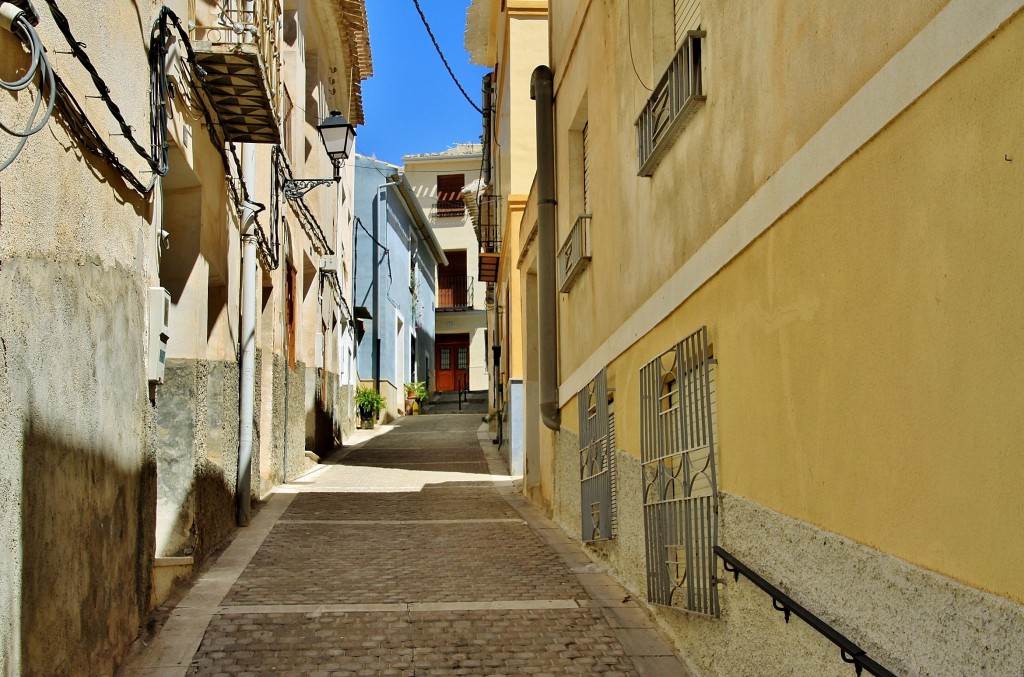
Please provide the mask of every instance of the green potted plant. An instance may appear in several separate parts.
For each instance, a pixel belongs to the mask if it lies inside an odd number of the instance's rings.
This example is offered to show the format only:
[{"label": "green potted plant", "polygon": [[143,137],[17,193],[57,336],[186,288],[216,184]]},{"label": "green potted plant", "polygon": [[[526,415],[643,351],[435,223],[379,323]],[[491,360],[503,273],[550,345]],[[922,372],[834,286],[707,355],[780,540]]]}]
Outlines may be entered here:
[{"label": "green potted plant", "polygon": [[377,418],[386,405],[384,397],[372,389],[362,386],[358,386],[356,390],[355,401],[359,411],[362,427],[368,429],[373,427]]},{"label": "green potted plant", "polygon": [[406,401],[406,414],[419,414],[419,405],[427,399],[426,383],[422,381],[418,382],[405,383]]}]

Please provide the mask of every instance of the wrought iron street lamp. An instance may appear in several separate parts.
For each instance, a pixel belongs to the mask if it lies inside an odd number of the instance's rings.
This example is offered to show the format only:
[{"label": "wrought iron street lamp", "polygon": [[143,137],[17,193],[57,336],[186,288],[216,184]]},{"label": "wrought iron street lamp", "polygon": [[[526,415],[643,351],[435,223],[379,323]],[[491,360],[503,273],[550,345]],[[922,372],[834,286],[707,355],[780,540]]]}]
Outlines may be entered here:
[{"label": "wrought iron street lamp", "polygon": [[356,133],[354,127],[340,112],[335,109],[317,128],[326,151],[334,167],[334,176],[330,179],[291,179],[284,182],[283,191],[286,199],[297,199],[303,196],[315,187],[340,181],[341,177],[340,171],[343,161],[351,156]]}]

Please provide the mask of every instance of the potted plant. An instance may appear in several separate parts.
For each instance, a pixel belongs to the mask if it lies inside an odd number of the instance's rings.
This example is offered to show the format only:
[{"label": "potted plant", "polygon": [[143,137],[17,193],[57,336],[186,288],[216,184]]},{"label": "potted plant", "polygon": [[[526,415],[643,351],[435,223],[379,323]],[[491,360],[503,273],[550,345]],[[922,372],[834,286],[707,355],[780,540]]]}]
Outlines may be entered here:
[{"label": "potted plant", "polygon": [[372,429],[377,418],[386,405],[384,397],[372,389],[362,386],[358,386],[356,390],[355,399],[356,404],[359,410],[361,425],[364,429]]},{"label": "potted plant", "polygon": [[418,382],[405,383],[406,399],[406,414],[419,414],[419,404],[426,400],[427,396],[426,387],[426,383],[422,381]]}]

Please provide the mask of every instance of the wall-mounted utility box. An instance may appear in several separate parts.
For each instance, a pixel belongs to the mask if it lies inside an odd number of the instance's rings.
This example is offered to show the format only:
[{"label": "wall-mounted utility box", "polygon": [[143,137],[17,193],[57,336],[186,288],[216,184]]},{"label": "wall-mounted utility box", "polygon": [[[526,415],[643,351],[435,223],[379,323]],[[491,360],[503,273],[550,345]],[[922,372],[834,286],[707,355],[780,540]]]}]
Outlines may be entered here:
[{"label": "wall-mounted utility box", "polygon": [[324,270],[337,271],[338,265],[338,256],[333,254],[331,255],[321,255],[319,262],[319,269]]},{"label": "wall-mounted utility box", "polygon": [[171,302],[171,294],[163,287],[150,287],[149,292],[149,344],[148,377],[151,382],[163,383],[163,381],[169,335],[169,318]]}]

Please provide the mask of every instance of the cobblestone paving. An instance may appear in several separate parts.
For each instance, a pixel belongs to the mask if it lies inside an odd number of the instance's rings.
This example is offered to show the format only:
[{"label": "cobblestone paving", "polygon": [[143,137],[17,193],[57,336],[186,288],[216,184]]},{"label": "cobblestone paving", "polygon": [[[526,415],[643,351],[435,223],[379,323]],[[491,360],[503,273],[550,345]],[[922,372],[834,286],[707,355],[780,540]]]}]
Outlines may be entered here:
[{"label": "cobblestone paving", "polygon": [[347,603],[351,604],[515,600],[580,599],[587,595],[563,562],[524,524],[482,522],[430,525],[295,523],[279,522],[224,601],[229,605]]},{"label": "cobblestone paving", "polygon": [[[194,675],[395,676],[419,677],[452,675],[507,676],[597,675],[643,677],[682,673],[643,666],[660,665],[667,650],[635,654],[631,639],[609,624],[605,602],[591,598],[581,579],[499,494],[478,442],[479,415],[442,415],[408,419],[297,486],[300,492],[267,532],[250,559],[239,562],[213,607],[195,639],[182,667]],[[627,603],[613,591],[615,607]]]},{"label": "cobblestone paving", "polygon": [[309,519],[330,520],[438,520],[496,518],[517,518],[517,513],[491,488],[482,489],[467,488],[457,491],[428,488],[415,493],[354,493],[312,492],[298,495],[294,500],[282,519],[289,520]]},{"label": "cobblestone paving", "polygon": [[485,461],[462,461],[402,458],[384,456],[374,462],[364,459],[350,463],[349,466],[370,466],[380,468],[391,468],[417,470],[443,469],[450,472],[455,472],[481,474],[487,472],[488,467]]},{"label": "cobblestone paving", "polygon": [[591,609],[549,611],[494,611],[379,613],[229,614],[217,615],[209,627],[203,645],[192,664],[193,674],[277,674],[350,676],[385,675],[420,677],[431,675],[489,675],[494,676],[593,675],[620,676],[637,674],[599,611]]}]

